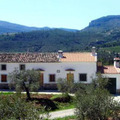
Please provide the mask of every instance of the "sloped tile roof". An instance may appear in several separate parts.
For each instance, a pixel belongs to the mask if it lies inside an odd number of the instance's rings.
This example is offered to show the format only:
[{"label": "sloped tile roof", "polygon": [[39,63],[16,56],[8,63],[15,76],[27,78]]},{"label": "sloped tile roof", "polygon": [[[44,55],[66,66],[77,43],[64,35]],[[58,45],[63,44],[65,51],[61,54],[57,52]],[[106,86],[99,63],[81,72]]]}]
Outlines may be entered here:
[{"label": "sloped tile roof", "polygon": [[120,58],[114,58],[114,60],[119,60],[120,62]]},{"label": "sloped tile roof", "polygon": [[15,62],[19,63],[23,63],[34,62],[32,63],[37,62],[58,62],[59,60],[57,57],[57,53],[0,53],[0,62],[14,63]]},{"label": "sloped tile roof", "polygon": [[102,67],[98,67],[98,72],[100,72],[104,74],[119,74],[119,73],[115,67],[113,66],[100,66]]},{"label": "sloped tile roof", "polygon": [[91,53],[83,53],[77,52],[79,53],[63,53],[63,55],[64,57],[59,60],[58,55],[58,53],[0,53],[0,62],[15,63],[35,63],[35,62],[37,63],[42,62],[46,63],[47,62],[92,62],[96,61],[94,56],[91,55]]},{"label": "sloped tile roof", "polygon": [[65,57],[61,58],[61,62],[95,62],[96,60],[94,55],[93,57],[91,53],[83,52],[79,53],[81,52],[76,52],[78,53],[64,53],[63,56]]}]

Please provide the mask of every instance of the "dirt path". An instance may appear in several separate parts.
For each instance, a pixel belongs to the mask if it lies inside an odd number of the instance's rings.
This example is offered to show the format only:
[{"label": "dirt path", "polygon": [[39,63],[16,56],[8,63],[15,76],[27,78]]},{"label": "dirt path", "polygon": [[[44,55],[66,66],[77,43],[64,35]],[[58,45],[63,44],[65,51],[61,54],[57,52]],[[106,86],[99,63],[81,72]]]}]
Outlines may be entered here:
[{"label": "dirt path", "polygon": [[50,114],[50,118],[48,119],[52,119],[50,120],[57,118],[61,118],[59,117],[63,118],[62,117],[70,116],[74,115],[75,109],[70,109],[66,110],[58,111],[54,112],[50,112],[49,116]]}]

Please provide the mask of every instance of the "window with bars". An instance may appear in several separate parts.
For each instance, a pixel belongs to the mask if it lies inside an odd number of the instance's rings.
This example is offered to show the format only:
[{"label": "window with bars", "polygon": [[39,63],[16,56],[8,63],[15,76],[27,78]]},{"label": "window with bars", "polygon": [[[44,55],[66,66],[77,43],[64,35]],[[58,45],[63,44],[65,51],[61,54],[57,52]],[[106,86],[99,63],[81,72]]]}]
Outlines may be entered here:
[{"label": "window with bars", "polygon": [[7,70],[6,64],[2,64],[1,66],[1,70]]},{"label": "window with bars", "polygon": [[86,82],[87,80],[87,74],[79,74],[79,81],[81,81]]}]

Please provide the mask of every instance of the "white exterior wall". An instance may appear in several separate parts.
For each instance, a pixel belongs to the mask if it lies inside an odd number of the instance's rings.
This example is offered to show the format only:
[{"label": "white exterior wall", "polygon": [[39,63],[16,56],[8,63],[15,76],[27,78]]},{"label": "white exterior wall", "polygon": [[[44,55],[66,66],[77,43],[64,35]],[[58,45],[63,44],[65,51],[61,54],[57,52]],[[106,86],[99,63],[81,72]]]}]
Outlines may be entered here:
[{"label": "white exterior wall", "polygon": [[116,89],[120,89],[120,74],[101,74],[105,77],[110,78],[116,78]]},{"label": "white exterior wall", "polygon": [[[49,82],[49,74],[55,74],[56,76],[56,80],[60,78],[66,78],[67,76],[66,74],[70,72],[68,71],[64,71],[67,69],[71,68],[75,70],[76,71],[72,71],[73,74],[74,72],[74,78],[75,82],[78,82],[79,80],[79,73],[86,73],[87,75],[87,82],[84,83],[90,83],[91,81],[91,77],[95,77],[96,73],[96,62],[63,62],[61,63],[0,63],[0,65],[2,64],[6,64],[7,66],[7,70],[3,71],[2,72],[0,68],[0,77],[1,75],[1,74],[5,74],[7,75],[13,71],[15,70],[15,68],[19,69],[20,64],[25,64],[27,70],[28,69],[37,69],[41,68],[41,69],[45,70],[44,73],[44,83],[51,83],[53,82]],[[57,73],[57,70],[60,70],[60,73]],[[1,82],[1,76],[0,78],[0,84]],[[9,79],[8,77],[8,81],[9,83]]]}]

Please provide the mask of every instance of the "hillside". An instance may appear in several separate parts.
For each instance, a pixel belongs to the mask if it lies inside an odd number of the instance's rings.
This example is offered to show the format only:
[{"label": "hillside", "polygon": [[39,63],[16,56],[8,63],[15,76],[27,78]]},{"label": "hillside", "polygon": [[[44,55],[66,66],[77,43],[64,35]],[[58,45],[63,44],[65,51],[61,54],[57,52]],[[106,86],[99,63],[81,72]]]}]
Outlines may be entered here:
[{"label": "hillside", "polygon": [[27,32],[35,30],[39,30],[39,28],[31,27],[29,27],[21,25],[8,22],[4,21],[0,21],[0,34],[7,33],[12,33],[23,32]]},{"label": "hillside", "polygon": [[105,32],[109,31],[114,30],[120,29],[120,15],[112,15],[110,16],[102,17],[98,19],[94,20],[89,23],[89,26],[82,30],[84,31],[97,32],[101,33],[102,31],[102,33]]},{"label": "hillside", "polygon": [[[22,25],[17,24],[4,21],[0,21],[0,34],[13,33],[27,32],[41,30],[47,30],[56,29],[54,28],[44,27],[40,28],[36,27],[30,27]],[[73,32],[78,31],[74,29],[60,28],[58,28],[65,31],[69,31]]]},{"label": "hillside", "polygon": [[[0,35],[0,52],[24,52],[28,51],[33,52],[55,52],[59,50],[57,49],[61,49],[64,51],[72,51],[70,52],[77,51],[91,51],[91,46],[96,46],[99,53],[99,57],[104,63],[108,61],[108,57],[109,55],[109,63],[106,64],[111,64],[113,61],[113,57],[118,54],[116,53],[120,53],[120,16],[106,16],[90,22],[89,26],[84,29],[80,31],[79,31],[72,29],[61,28],[57,29],[44,28],[42,29],[34,28],[30,28],[25,26],[21,26],[14,24],[9,23],[3,24],[3,29],[1,24],[0,27],[0,32],[3,33],[8,33]],[[11,30],[12,28],[12,30],[14,34],[11,34]],[[17,29],[19,33],[15,33]],[[30,32],[22,32],[28,30]]]},{"label": "hillside", "polygon": [[[0,38],[0,51],[5,52],[26,52],[29,48],[29,51],[34,52],[54,52],[58,51],[58,49],[61,49],[65,51],[84,51],[85,49],[87,50],[91,41],[95,41],[96,38],[101,40],[102,36],[100,35],[94,34],[90,34],[86,32],[82,32],[82,33],[78,31],[79,32],[70,32],[62,30],[56,29],[52,29],[54,30],[49,30],[45,31],[43,30],[37,31],[27,32],[16,34],[8,35],[10,34],[5,35],[1,35]],[[89,40],[88,38],[89,36]]]},{"label": "hillside", "polygon": [[[115,51],[120,52],[120,51],[118,48],[120,44],[120,16],[106,16],[108,17],[103,17],[96,20],[94,20],[91,22],[90,23],[88,27],[87,26],[84,30],[78,31],[74,31],[76,30],[62,28],[58,29],[49,29],[49,28],[37,30],[35,32],[35,29],[39,29],[34,27],[34,31],[28,32],[22,32],[14,34],[1,35],[0,38],[0,51],[5,52],[12,52],[10,51],[19,52],[24,52],[28,50],[32,52],[32,51],[39,52],[37,51],[44,52],[57,51],[58,49],[62,49],[65,51],[89,51],[92,46],[96,46],[98,48],[106,50],[112,50],[109,48],[113,48],[113,46]],[[28,29],[31,30],[29,27],[21,26],[14,24],[3,22],[5,24],[1,25],[0,24],[0,28],[3,26],[7,28],[8,27],[7,31],[11,30],[11,28],[14,32],[13,28],[16,29],[23,31]],[[5,32],[3,31],[1,30],[1,32]]]},{"label": "hillside", "polygon": [[[12,30],[13,32],[17,30],[21,33],[2,35],[0,37],[0,51],[4,51],[9,52],[13,51],[18,52],[24,52],[28,50],[37,52],[39,51],[43,52],[56,51],[59,49],[63,49],[65,51],[81,51],[90,50],[90,47],[95,46],[98,48],[109,49],[109,51],[111,47],[114,47],[114,51],[117,46],[117,52],[120,51],[118,48],[120,44],[120,16],[106,16],[90,22],[89,26],[84,29],[80,31],[69,29],[62,28],[58,29],[53,29],[47,28],[43,29],[37,28],[32,28],[16,24],[12,24],[7,22],[0,21],[0,29],[3,27],[5,29],[0,30],[1,32],[2,33],[7,31],[7,32]],[[27,30],[32,32],[20,32],[23,31],[27,31]],[[30,31],[33,30],[35,31]]]}]

